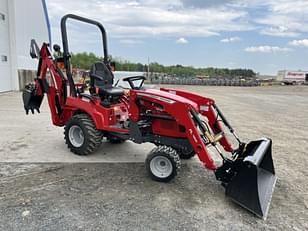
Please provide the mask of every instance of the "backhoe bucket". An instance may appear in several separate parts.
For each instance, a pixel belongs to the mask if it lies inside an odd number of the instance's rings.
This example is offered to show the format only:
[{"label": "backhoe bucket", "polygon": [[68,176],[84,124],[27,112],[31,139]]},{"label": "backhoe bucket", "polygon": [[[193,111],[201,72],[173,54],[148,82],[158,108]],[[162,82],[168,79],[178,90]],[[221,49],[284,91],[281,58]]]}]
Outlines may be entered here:
[{"label": "backhoe bucket", "polygon": [[226,195],[239,204],[265,220],[267,215],[276,181],[277,177],[276,178],[272,157],[272,141],[266,138],[248,143],[244,152],[244,156],[247,156],[237,165],[237,173],[228,184],[226,187]]},{"label": "backhoe bucket", "polygon": [[30,85],[27,85],[23,92],[23,98],[24,108],[27,114],[29,113],[29,109],[34,115],[34,110],[36,110],[39,114],[40,112],[40,110],[39,109],[41,105],[43,99],[43,95],[37,95],[36,93],[35,86],[32,84],[28,84]]}]

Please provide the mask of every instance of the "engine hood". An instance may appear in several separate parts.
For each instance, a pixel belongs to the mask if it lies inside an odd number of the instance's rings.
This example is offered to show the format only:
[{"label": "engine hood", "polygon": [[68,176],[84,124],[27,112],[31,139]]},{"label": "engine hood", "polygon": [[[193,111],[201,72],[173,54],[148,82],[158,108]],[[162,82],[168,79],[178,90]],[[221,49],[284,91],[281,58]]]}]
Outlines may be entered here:
[{"label": "engine hood", "polygon": [[190,105],[191,106],[198,112],[199,110],[198,105],[194,102],[188,99],[171,93],[155,89],[145,89],[147,90],[139,91],[138,90],[137,95],[144,94],[151,96],[150,95],[162,101],[164,101],[168,103],[168,99],[170,101],[174,101]]}]

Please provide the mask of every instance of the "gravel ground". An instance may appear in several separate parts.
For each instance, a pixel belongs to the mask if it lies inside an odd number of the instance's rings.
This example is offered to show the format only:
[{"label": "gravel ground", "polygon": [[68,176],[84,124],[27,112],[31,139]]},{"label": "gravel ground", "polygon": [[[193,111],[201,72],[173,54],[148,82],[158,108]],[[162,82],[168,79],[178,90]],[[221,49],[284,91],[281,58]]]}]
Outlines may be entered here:
[{"label": "gravel ground", "polygon": [[180,173],[174,181],[164,184],[151,181],[146,175],[143,162],[146,153],[153,147],[149,144],[137,145],[130,142],[113,146],[105,142],[99,151],[92,156],[80,158],[71,154],[66,148],[63,141],[63,130],[52,126],[46,105],[42,106],[42,115],[24,116],[19,93],[0,94],[0,127],[2,132],[0,136],[0,211],[0,230],[167,230],[308,230],[308,172],[307,168],[308,158],[308,123],[307,119],[308,109],[308,88],[303,86],[242,88],[226,87],[171,86],[181,88],[214,98],[239,135],[246,141],[265,136],[273,138],[273,157],[278,178],[267,221],[261,220],[232,202],[224,196],[224,190],[216,180],[212,172],[206,171],[196,159],[184,162]]}]

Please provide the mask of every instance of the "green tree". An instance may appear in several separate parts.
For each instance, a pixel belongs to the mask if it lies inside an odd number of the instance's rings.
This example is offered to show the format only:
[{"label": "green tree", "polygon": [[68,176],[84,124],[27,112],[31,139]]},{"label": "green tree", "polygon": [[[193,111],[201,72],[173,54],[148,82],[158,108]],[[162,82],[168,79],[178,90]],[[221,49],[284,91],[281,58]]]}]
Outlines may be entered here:
[{"label": "green tree", "polygon": [[[168,75],[180,77],[186,77],[205,76],[216,77],[233,78],[237,77],[244,78],[252,78],[256,76],[256,74],[253,70],[249,69],[239,69],[217,68],[211,67],[201,68],[197,68],[190,66],[184,66],[180,64],[168,66],[165,66],[156,62],[152,62],[149,69],[151,73],[161,73],[164,75]],[[102,57],[98,57],[93,53],[82,52],[84,53],[80,53],[72,54],[72,65],[79,68],[88,70],[93,64],[99,60],[102,60]],[[121,71],[127,71],[146,72],[148,66],[141,63],[135,63],[124,59],[110,56],[109,58],[116,63],[116,70]]]}]

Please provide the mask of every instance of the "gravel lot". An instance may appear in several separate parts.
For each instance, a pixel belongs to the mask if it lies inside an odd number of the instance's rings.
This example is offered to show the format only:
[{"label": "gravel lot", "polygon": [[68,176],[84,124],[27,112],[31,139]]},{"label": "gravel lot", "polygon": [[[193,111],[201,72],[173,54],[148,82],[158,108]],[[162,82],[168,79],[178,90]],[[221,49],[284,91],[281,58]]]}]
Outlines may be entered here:
[{"label": "gravel lot", "polygon": [[0,230],[180,230],[308,230],[308,116],[308,87],[301,86],[257,87],[253,88],[223,87],[172,86],[195,92],[215,99],[219,106],[242,139],[246,141],[265,136],[273,138],[273,155],[278,179],[267,221],[263,221],[225,198],[223,189],[216,180],[212,172],[206,171],[196,159],[185,161],[178,177],[167,185],[151,181],[146,175],[143,162],[146,155],[153,146],[149,144],[139,145],[128,142],[118,145],[103,144],[98,152],[88,157],[75,156],[66,149],[63,139],[63,128],[52,127],[46,101],[40,115],[24,115],[20,93],[6,93],[0,95],[0,161]]}]

